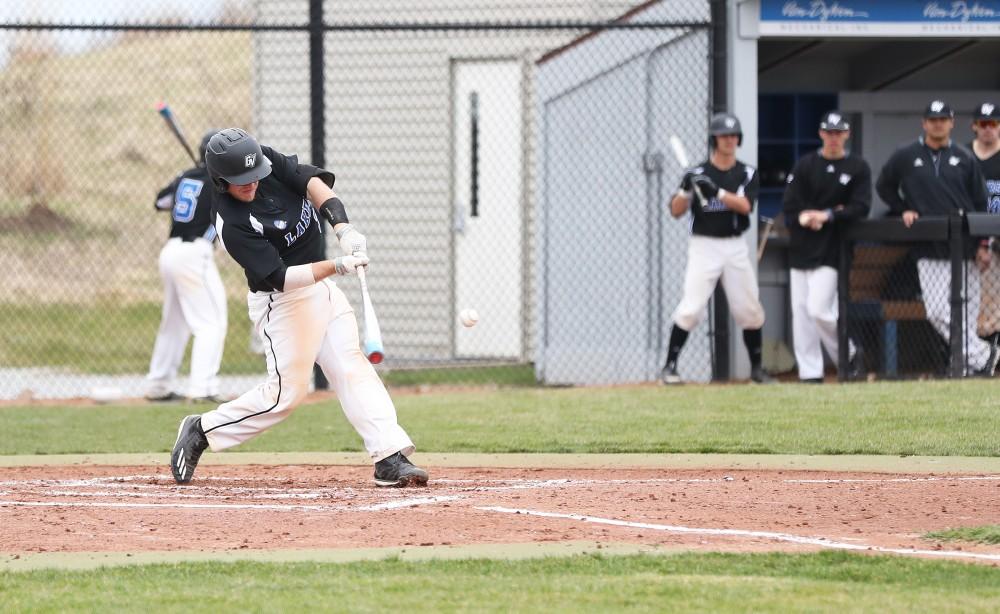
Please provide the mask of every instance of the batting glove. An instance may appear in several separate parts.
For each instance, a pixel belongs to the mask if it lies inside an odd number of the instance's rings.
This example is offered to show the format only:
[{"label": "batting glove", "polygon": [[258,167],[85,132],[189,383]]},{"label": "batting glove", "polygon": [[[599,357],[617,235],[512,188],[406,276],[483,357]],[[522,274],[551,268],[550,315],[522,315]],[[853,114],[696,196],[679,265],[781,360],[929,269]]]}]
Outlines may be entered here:
[{"label": "batting glove", "polygon": [[692,182],[704,198],[709,199],[719,197],[720,189],[718,185],[710,178],[704,175],[698,175],[692,178]]},{"label": "batting glove", "polygon": [[337,229],[336,234],[341,248],[345,255],[351,256],[359,252],[363,253],[367,253],[367,242],[366,237],[356,230],[352,224],[347,224]]},{"label": "batting glove", "polygon": [[692,180],[695,175],[691,172],[686,172],[683,177],[679,188],[681,191],[691,193],[693,184]]},{"label": "batting glove", "polygon": [[342,256],[334,259],[334,262],[338,275],[346,276],[347,275],[356,274],[358,266],[366,266],[369,262],[369,258],[361,252],[357,255]]}]

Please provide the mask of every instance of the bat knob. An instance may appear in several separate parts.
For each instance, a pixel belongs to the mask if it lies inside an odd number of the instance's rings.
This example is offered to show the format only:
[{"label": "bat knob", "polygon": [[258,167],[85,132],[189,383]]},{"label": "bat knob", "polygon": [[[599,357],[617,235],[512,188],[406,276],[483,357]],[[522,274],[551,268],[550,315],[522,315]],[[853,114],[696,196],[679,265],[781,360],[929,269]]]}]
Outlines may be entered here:
[{"label": "bat knob", "polygon": [[372,364],[379,364],[384,360],[384,356],[381,352],[375,351],[367,356],[369,360]]}]

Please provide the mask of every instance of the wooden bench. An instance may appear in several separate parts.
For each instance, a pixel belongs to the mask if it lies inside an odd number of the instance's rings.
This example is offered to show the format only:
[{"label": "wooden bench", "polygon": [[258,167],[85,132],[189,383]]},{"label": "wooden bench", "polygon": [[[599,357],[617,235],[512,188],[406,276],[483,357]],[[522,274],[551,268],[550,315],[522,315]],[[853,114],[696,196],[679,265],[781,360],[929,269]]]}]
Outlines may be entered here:
[{"label": "wooden bench", "polygon": [[882,298],[887,287],[890,274],[905,257],[911,247],[904,245],[855,245],[849,280],[849,318],[876,320],[882,322],[883,365],[886,377],[895,377],[898,372],[898,321],[926,321],[926,313],[923,302],[919,299],[907,300],[886,300]]}]

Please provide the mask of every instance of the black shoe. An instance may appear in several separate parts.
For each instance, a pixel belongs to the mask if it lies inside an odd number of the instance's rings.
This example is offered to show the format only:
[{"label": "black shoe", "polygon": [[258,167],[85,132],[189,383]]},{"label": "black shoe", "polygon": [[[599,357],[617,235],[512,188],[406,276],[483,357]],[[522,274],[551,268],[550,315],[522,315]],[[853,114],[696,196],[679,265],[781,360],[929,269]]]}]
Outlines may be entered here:
[{"label": "black shoe", "polygon": [[375,463],[374,481],[378,487],[403,487],[411,485],[418,486],[425,486],[429,477],[426,471],[415,466],[400,451]]},{"label": "black shoe", "polygon": [[775,380],[763,370],[762,366],[756,366],[751,369],[750,378],[752,382],[759,384],[774,384]]},{"label": "black shoe", "polygon": [[147,394],[145,397],[146,400],[152,402],[178,402],[184,400],[184,396],[172,391],[168,392],[169,393],[155,395],[153,394]]},{"label": "black shoe", "polygon": [[998,362],[1000,362],[1000,347],[997,346],[1000,341],[1000,335],[995,334],[991,336],[990,345],[990,350],[987,361],[984,367],[974,373],[974,376],[990,378],[994,376],[997,368]]},{"label": "black shoe", "polygon": [[190,482],[202,454],[208,447],[208,441],[202,428],[200,415],[189,415],[181,421],[178,431],[178,435],[171,454],[171,468],[175,481],[179,484],[184,484]]},{"label": "black shoe", "polygon": [[666,385],[675,385],[683,383],[678,373],[677,369],[676,362],[672,361],[667,363],[661,373],[661,381]]}]

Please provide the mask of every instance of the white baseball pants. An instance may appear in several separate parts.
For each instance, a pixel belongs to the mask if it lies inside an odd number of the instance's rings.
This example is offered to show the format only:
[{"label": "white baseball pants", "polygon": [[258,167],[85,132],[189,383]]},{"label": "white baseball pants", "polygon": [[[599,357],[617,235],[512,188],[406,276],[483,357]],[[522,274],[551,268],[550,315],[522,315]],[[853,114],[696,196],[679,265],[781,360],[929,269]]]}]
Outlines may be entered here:
[{"label": "white baseball pants", "polygon": [[742,237],[720,238],[692,235],[688,247],[688,258],[684,284],[684,294],[673,315],[673,321],[681,328],[687,331],[693,330],[705,315],[708,303],[720,278],[732,314],[737,325],[742,329],[760,329],[766,318],[759,300],[759,289],[746,242]]},{"label": "white baseball pants", "polygon": [[147,395],[156,396],[170,393],[190,336],[194,334],[187,396],[202,397],[217,394],[219,390],[218,373],[222,358],[227,327],[227,313],[224,287],[215,263],[212,244],[201,238],[186,243],[179,238],[170,238],[162,249],[159,258],[159,266],[165,292],[160,325],[154,346],[147,381]]},{"label": "white baseball pants", "polygon": [[359,434],[369,455],[376,462],[399,451],[408,456],[414,449],[413,442],[398,424],[394,404],[374,368],[361,352],[356,318],[345,294],[328,279],[306,287],[286,292],[252,292],[248,294],[249,315],[264,344],[268,373],[266,381],[238,398],[202,415],[202,426],[213,451],[223,450],[248,440],[285,419],[309,392],[314,363],[318,363],[337,395],[347,419]]},{"label": "white baseball pants", "polygon": [[[951,265],[949,261],[940,259],[919,259],[917,263],[918,275],[927,319],[947,343],[950,338],[951,307],[950,302]],[[989,359],[990,345],[977,336],[977,319],[979,314],[981,295],[980,273],[972,261],[964,261],[965,286],[964,343],[967,348],[966,362],[969,369],[974,370],[983,368]]]},{"label": "white baseball pants", "polygon": [[837,361],[838,351],[837,322],[838,318],[838,271],[830,266],[822,266],[814,269],[801,269],[791,268],[790,273],[790,286],[793,328],[794,351],[800,379],[811,379],[822,378],[824,374],[823,347],[833,361]]}]

